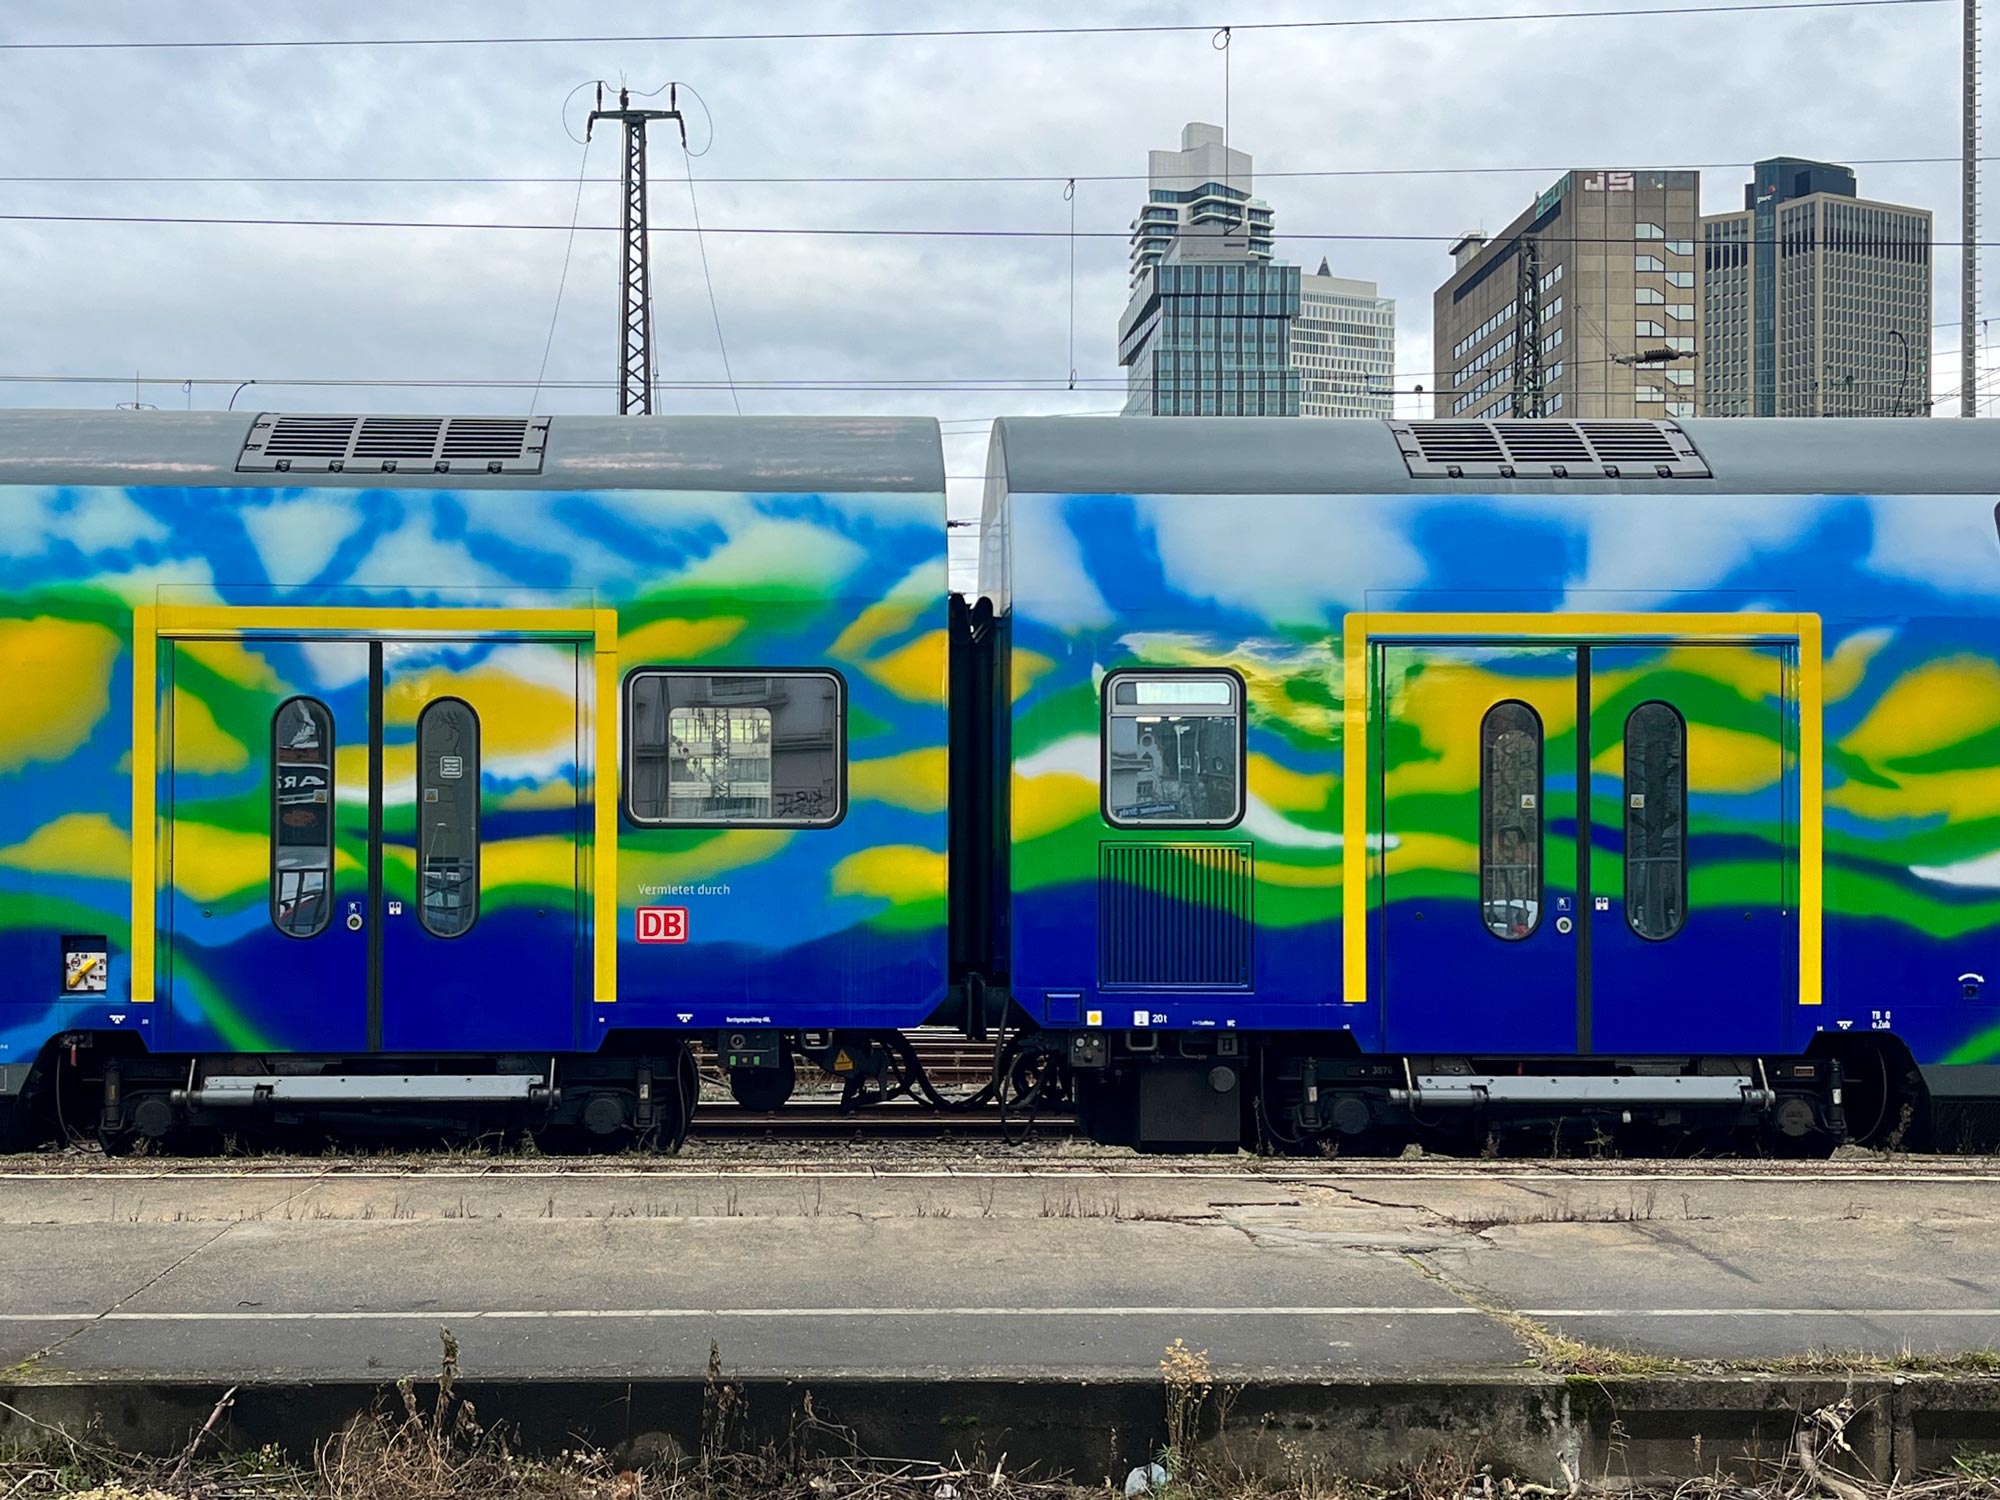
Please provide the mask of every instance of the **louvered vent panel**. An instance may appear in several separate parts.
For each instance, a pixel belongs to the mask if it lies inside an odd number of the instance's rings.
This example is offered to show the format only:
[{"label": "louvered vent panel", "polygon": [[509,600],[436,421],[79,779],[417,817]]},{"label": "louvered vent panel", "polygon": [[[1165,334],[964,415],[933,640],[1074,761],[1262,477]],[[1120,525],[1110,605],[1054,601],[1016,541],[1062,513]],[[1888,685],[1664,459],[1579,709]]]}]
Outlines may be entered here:
[{"label": "louvered vent panel", "polygon": [[1561,422],[1508,422],[1494,424],[1496,433],[1511,459],[1518,463],[1587,464],[1592,461],[1592,453],[1582,434],[1569,424]]},{"label": "louvered vent panel", "polygon": [[321,418],[292,416],[277,418],[272,424],[265,446],[266,452],[274,459],[308,460],[344,457],[348,451],[359,419],[346,417]]},{"label": "louvered vent panel", "polygon": [[1708,465],[1685,432],[1673,421],[1588,421],[1539,420],[1489,422],[1389,421],[1412,478],[1467,479],[1681,479],[1714,477]]},{"label": "louvered vent panel", "polygon": [[283,415],[266,413],[255,421],[236,465],[238,472],[460,474],[541,473],[551,419],[519,418]]},{"label": "louvered vent panel", "polygon": [[1252,911],[1253,865],[1251,845],[1233,842],[1101,845],[1099,886],[1100,988],[1250,988],[1252,977]]},{"label": "louvered vent panel", "polygon": [[442,446],[442,456],[448,459],[518,458],[523,453],[530,425],[525,419],[481,419],[459,418],[449,423]]},{"label": "louvered vent panel", "polygon": [[1434,463],[1457,462],[1461,463],[1502,462],[1505,454],[1498,437],[1488,423],[1433,423],[1413,424],[1420,452],[1426,460]]},{"label": "louvered vent panel", "polygon": [[363,420],[355,440],[352,456],[357,459],[387,459],[428,461],[436,456],[439,437],[445,424],[442,419],[426,418],[370,417]]},{"label": "louvered vent panel", "polygon": [[1613,463],[1650,464],[1675,462],[1678,457],[1673,445],[1657,424],[1650,422],[1585,421],[1579,424],[1601,461]]}]

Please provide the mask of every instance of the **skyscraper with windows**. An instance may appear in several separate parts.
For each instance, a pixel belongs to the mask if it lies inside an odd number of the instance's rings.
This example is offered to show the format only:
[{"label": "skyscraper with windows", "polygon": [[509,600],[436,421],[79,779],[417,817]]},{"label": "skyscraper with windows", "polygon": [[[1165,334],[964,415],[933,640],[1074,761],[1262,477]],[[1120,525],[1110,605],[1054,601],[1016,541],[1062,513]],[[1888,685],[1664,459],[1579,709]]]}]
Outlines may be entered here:
[{"label": "skyscraper with windows", "polygon": [[1273,253],[1273,215],[1269,204],[1252,196],[1252,157],[1226,145],[1222,127],[1193,121],[1183,128],[1181,150],[1149,151],[1147,199],[1131,226],[1130,285],[1136,289],[1146,271],[1160,263],[1178,232],[1191,226],[1243,235],[1248,258],[1269,261]]},{"label": "skyscraper with windows", "polygon": [[1301,378],[1292,361],[1291,326],[1300,304],[1300,269],[1272,262],[1272,211],[1250,195],[1251,158],[1224,145],[1220,128],[1194,122],[1183,130],[1181,151],[1150,152],[1148,199],[1131,229],[1132,296],[1119,324],[1119,361],[1128,371],[1127,415],[1299,415]]},{"label": "skyscraper with windows", "polygon": [[1926,210],[1858,199],[1854,171],[1835,164],[1783,157],[1757,163],[1742,210],[1703,218],[1703,363],[1700,388],[1700,412],[1715,416],[1920,416],[1929,411],[1932,215]]},{"label": "skyscraper with windows", "polygon": [[1333,276],[1324,257],[1317,273],[1300,277],[1300,307],[1290,329],[1292,360],[1300,375],[1302,416],[1384,418],[1394,415],[1395,300],[1380,295],[1376,283]]},{"label": "skyscraper with windows", "polygon": [[1291,327],[1300,307],[1300,268],[1263,260],[1250,253],[1244,237],[1197,228],[1177,233],[1161,260],[1143,273],[1120,323],[1119,358],[1128,371],[1128,393],[1123,415],[1182,416],[1299,416],[1301,379],[1291,360]]},{"label": "skyscraper with windows", "polygon": [[1434,416],[1469,420],[1533,415],[1604,418],[1692,416],[1699,363],[1698,272],[1699,172],[1577,169],[1565,173],[1496,237],[1468,234],[1451,246],[1455,269],[1434,294]]}]

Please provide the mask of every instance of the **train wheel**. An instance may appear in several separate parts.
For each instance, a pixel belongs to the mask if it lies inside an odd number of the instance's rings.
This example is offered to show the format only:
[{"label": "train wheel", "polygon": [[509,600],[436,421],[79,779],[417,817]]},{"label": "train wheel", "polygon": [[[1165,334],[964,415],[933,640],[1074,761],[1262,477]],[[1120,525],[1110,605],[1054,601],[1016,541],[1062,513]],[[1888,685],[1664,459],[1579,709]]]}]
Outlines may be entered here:
[{"label": "train wheel", "polygon": [[789,1100],[795,1088],[796,1067],[789,1049],[782,1049],[777,1067],[759,1069],[741,1068],[730,1071],[729,1082],[732,1095],[740,1106],[751,1112],[766,1113],[778,1110]]}]

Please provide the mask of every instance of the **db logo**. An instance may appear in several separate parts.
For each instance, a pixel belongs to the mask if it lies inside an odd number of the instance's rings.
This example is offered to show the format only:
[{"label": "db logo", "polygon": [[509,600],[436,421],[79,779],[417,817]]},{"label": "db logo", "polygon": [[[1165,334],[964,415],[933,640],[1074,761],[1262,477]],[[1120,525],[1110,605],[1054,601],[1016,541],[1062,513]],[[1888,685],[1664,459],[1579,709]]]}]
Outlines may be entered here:
[{"label": "db logo", "polygon": [[688,939],[688,912],[683,908],[642,907],[637,909],[637,940],[642,943],[685,943]]}]

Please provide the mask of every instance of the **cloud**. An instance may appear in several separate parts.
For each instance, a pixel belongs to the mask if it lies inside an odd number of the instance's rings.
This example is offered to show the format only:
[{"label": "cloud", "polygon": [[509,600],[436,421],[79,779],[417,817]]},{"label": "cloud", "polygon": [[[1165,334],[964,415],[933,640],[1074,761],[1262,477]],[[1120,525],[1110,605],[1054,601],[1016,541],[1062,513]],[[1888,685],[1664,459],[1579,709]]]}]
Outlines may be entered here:
[{"label": "cloud", "polygon": [[[1450,264],[1435,241],[1310,236],[1438,235],[1501,227],[1570,165],[1703,163],[1706,207],[1734,206],[1750,160],[1784,151],[1841,159],[1934,156],[1955,135],[1956,95],[1928,85],[1958,41],[1950,7],[1235,32],[1226,55],[1210,46],[1212,11],[1191,0],[1105,0],[1088,21],[1188,24],[1189,32],[833,42],[12,54],[0,128],[25,172],[87,175],[456,177],[456,183],[10,183],[10,212],[568,222],[582,149],[564,133],[561,104],[575,84],[602,75],[647,90],[675,75],[698,88],[713,116],[714,146],[694,163],[715,299],[734,374],[741,380],[868,379],[890,387],[984,380],[986,389],[743,392],[746,412],[925,413],[949,419],[1118,408],[1115,329],[1127,296],[1125,230],[1144,193],[1132,175],[1191,118],[1223,118],[1226,78],[1231,142],[1253,153],[1287,259],[1377,281],[1398,300],[1398,387],[1432,389],[1429,300]],[[52,224],[0,226],[0,261],[32,295],[9,304],[6,373],[254,379],[239,408],[520,411],[527,389],[312,388],[282,382],[308,376],[533,381],[563,285],[547,373],[553,382],[606,382],[614,375],[615,234],[580,232],[563,278],[567,233]],[[959,10],[890,0],[767,4],[744,12],[634,0],[532,7],[449,0],[417,9],[371,0],[336,9],[283,0],[93,10],[54,0],[18,0],[7,9],[13,38],[774,31],[951,25]],[[666,126],[653,137],[654,297],[660,370],[667,381],[719,381],[723,365],[692,220],[681,154]],[[1938,322],[1956,316],[1956,174],[1952,163],[1861,165],[1863,193],[1938,209]],[[1058,231],[1056,238],[885,239],[729,235],[727,227],[804,225]],[[616,139],[601,131],[588,156],[583,223],[615,221]],[[110,407],[130,386],[11,385],[11,403]],[[1077,8],[1060,0],[1012,0],[978,14],[997,26],[1073,25]],[[542,412],[608,412],[611,392],[558,385],[539,393]],[[148,402],[221,407],[233,386],[144,386]],[[983,469],[984,435],[977,425],[953,427],[951,472]],[[727,392],[665,389],[666,411],[730,411]],[[1267,0],[1255,21],[1326,18],[1324,0]],[[1637,108],[1642,52],[1683,82]],[[1475,174],[1284,176],[1304,169],[1484,168]],[[1579,87],[1521,92],[1556,63]],[[1030,177],[1012,182],[858,180],[913,175]],[[1486,0],[1479,11],[1546,9],[1544,0]],[[1452,107],[1419,108],[1446,79]],[[1956,382],[1956,359],[1938,359],[1939,386]],[[707,121],[685,95],[701,147]],[[959,483],[954,513],[977,503]]]}]

